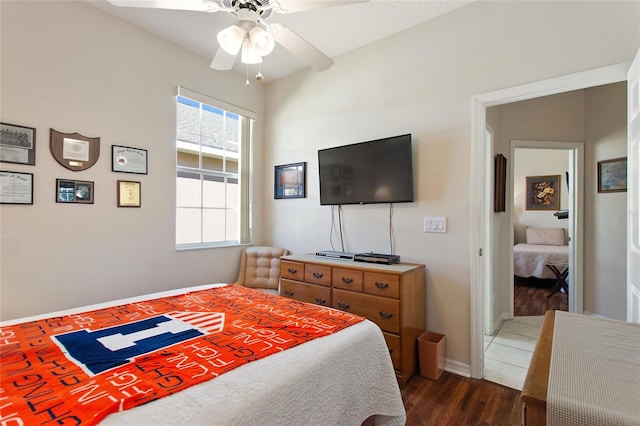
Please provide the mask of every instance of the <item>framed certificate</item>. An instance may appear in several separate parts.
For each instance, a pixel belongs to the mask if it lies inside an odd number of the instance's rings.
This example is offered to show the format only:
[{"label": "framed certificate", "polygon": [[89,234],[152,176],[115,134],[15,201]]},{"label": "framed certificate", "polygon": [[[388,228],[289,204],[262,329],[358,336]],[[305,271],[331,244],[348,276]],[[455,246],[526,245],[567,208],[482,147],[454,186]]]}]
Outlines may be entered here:
[{"label": "framed certificate", "polygon": [[147,158],[147,150],[143,149],[122,146],[112,145],[112,172],[118,172],[140,174],[147,174],[148,161]]},{"label": "framed certificate", "polygon": [[117,207],[141,207],[141,183],[137,181],[131,181],[117,180]]},{"label": "framed certificate", "polygon": [[8,171],[0,171],[0,204],[22,204],[33,205],[33,174],[29,173],[25,173]]},{"label": "framed certificate", "polygon": [[5,123],[0,123],[0,161],[3,162],[30,165],[35,165],[36,128],[27,127]]}]

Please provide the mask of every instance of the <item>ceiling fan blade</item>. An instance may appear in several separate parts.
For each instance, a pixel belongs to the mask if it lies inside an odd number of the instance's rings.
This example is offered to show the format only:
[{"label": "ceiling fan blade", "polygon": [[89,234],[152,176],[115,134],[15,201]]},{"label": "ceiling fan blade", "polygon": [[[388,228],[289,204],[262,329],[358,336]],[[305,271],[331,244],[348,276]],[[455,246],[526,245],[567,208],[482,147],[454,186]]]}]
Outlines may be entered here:
[{"label": "ceiling fan blade", "polygon": [[271,2],[271,6],[279,13],[291,13],[310,10],[353,4],[368,2],[370,0],[277,0]]},{"label": "ceiling fan blade", "polygon": [[327,56],[296,33],[280,24],[272,24],[271,27],[275,41],[308,65],[316,71],[322,71],[327,69],[333,65],[333,60]]},{"label": "ceiling fan blade", "polygon": [[183,10],[196,11],[215,12],[220,9],[220,5],[217,1],[209,0],[108,0],[108,2],[116,6],[123,7],[132,7],[147,8],[164,9]]},{"label": "ceiling fan blade", "polygon": [[228,53],[221,47],[219,47],[211,63],[210,68],[218,70],[231,70],[234,64],[236,59],[236,55],[232,55]]}]

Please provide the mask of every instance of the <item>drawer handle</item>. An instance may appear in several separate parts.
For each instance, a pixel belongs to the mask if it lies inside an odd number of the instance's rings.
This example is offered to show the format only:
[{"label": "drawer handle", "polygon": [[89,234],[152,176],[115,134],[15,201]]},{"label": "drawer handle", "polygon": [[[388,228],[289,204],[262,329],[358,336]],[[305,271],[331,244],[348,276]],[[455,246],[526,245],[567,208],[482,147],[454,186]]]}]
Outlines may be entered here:
[{"label": "drawer handle", "polygon": [[338,302],[337,304],[340,309],[344,310],[348,310],[350,306],[349,304],[343,303]]},{"label": "drawer handle", "polygon": [[291,274],[295,274],[297,273],[297,269],[293,268],[288,268],[287,271]]},{"label": "drawer handle", "polygon": [[291,291],[285,290],[285,296],[289,297],[293,296],[294,293]]},{"label": "drawer handle", "polygon": [[375,286],[380,289],[385,289],[389,287],[389,284],[387,283],[375,282]]},{"label": "drawer handle", "polygon": [[344,284],[350,284],[354,281],[352,280],[354,279],[346,277],[342,277],[341,279]]},{"label": "drawer handle", "polygon": [[314,272],[312,274],[314,278],[319,279],[323,277],[323,274],[322,273]]},{"label": "drawer handle", "polygon": [[326,299],[321,298],[317,297],[315,299],[317,304],[324,305],[326,304]]},{"label": "drawer handle", "polygon": [[379,311],[379,313],[380,317],[386,320],[390,320],[393,316],[393,314],[392,313],[382,312],[384,311]]}]

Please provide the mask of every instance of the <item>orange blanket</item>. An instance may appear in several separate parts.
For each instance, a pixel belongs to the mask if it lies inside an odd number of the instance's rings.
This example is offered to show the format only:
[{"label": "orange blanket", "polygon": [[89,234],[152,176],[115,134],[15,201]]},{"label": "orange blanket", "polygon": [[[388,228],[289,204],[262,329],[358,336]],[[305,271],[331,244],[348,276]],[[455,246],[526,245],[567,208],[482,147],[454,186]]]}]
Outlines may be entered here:
[{"label": "orange blanket", "polygon": [[109,414],[144,404],[220,375],[244,364],[322,336],[333,333],[363,320],[349,313],[286,299],[234,285],[221,287],[88,312],[7,326],[0,329],[0,423],[9,425],[62,424],[66,425],[95,424]]}]

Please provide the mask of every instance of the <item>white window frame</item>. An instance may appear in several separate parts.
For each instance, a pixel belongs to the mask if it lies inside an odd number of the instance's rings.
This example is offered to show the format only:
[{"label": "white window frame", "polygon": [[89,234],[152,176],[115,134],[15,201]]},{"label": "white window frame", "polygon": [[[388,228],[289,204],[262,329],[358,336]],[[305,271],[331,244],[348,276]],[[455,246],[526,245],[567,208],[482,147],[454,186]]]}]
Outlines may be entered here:
[{"label": "white window frame", "polygon": [[[177,195],[174,205],[175,220],[174,239],[176,243],[176,250],[187,250],[250,244],[252,239],[251,220],[251,178],[252,174],[251,147],[253,136],[253,123],[257,116],[254,112],[241,108],[182,87],[178,87],[176,99],[176,118],[177,114],[178,96],[208,105],[240,116],[241,135],[239,143],[238,183],[239,187],[239,215],[238,219],[239,227],[239,240],[230,241],[187,243],[177,243]],[[187,172],[211,174],[199,167],[200,170],[185,168],[178,165],[177,158],[178,149],[177,130],[176,126],[176,182],[176,187],[179,172]]]}]

